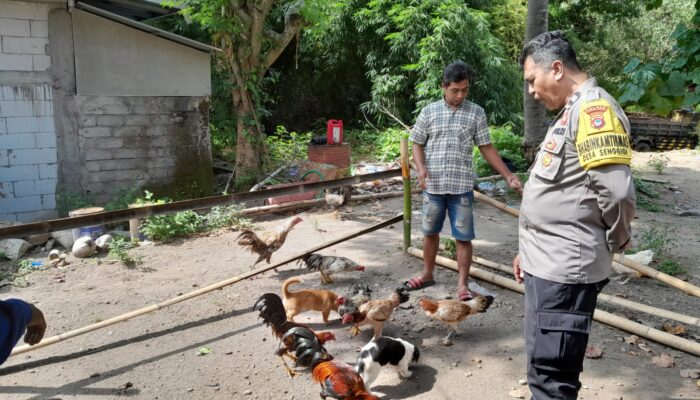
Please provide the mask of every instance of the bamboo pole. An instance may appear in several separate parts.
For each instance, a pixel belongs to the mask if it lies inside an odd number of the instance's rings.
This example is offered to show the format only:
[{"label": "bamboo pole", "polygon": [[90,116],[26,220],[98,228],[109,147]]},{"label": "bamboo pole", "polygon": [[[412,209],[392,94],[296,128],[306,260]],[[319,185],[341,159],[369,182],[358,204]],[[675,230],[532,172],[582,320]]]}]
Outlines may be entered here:
[{"label": "bamboo pole", "polygon": [[[646,313],[657,317],[670,319],[690,325],[700,326],[700,318],[690,316],[647,305],[609,295],[600,293],[598,298],[600,302],[610,305],[625,307],[629,309]],[[512,267],[481,258],[477,256],[472,256],[473,262],[509,274],[513,273]]]},{"label": "bamboo pole", "polygon": [[301,258],[306,255],[343,242],[401,221],[403,218],[402,214],[392,218],[336,239],[327,242],[290,257],[274,264],[254,270],[207,286],[162,302],[127,313],[65,333],[46,338],[34,346],[24,345],[17,347],[12,351],[11,356],[13,356],[48,346],[59,342],[68,339],[149,313],[202,295],[236,283],[240,281],[292,262]]},{"label": "bamboo pole", "polygon": [[[640,272],[646,277],[653,278],[697,297],[700,297],[700,288],[691,284],[663,273],[634,261],[622,258],[618,254],[614,254],[612,259],[629,268]],[[519,211],[503,203],[481,193],[474,191],[475,200],[476,199],[514,216],[519,217]]]},{"label": "bamboo pole", "polygon": [[[670,347],[695,355],[700,357],[700,343],[695,342],[675,336],[670,334],[629,320],[606,312],[598,309],[594,311],[593,319],[597,321],[608,325],[634,334]],[[504,287],[522,294],[524,291],[524,286],[513,280],[473,267],[470,270],[470,275],[482,280]],[[441,256],[436,256],[436,264],[458,272],[457,262]],[[409,248],[408,253],[419,258],[423,258],[423,251],[415,248]]]},{"label": "bamboo pole", "polygon": [[405,253],[411,245],[411,232],[412,204],[410,177],[409,155],[408,146],[408,138],[402,138],[400,142],[402,179],[403,183],[403,237],[403,250]]},{"label": "bamboo pole", "polygon": [[48,233],[56,231],[92,225],[96,225],[167,214],[190,210],[206,209],[214,206],[238,203],[278,196],[352,185],[365,182],[396,177],[401,174],[400,168],[332,180],[304,183],[299,185],[275,188],[253,192],[242,192],[219,196],[215,196],[147,206],[98,213],[74,217],[57,219],[4,227],[0,228],[0,239],[22,237],[32,234]]}]

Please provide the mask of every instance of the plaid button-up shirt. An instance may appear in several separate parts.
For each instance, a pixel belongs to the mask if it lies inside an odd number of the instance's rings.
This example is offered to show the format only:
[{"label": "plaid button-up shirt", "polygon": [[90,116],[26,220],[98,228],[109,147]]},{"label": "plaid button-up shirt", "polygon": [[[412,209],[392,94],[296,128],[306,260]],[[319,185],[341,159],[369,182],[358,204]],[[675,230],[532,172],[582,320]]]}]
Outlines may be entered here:
[{"label": "plaid button-up shirt", "polygon": [[475,178],[472,163],[472,153],[474,145],[480,146],[490,144],[490,137],[486,115],[482,107],[466,100],[454,111],[443,99],[430,104],[421,111],[411,132],[410,141],[424,147],[425,160],[428,173],[427,186],[427,192],[433,194],[461,194],[472,190]]}]

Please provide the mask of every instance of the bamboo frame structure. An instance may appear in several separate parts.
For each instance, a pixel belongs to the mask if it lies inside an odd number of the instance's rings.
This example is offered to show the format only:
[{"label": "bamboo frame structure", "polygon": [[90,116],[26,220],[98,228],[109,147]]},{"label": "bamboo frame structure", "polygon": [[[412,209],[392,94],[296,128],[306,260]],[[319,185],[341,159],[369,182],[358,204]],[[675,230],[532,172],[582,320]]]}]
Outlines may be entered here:
[{"label": "bamboo frame structure", "polygon": [[407,138],[402,138],[400,142],[402,179],[403,185],[403,217],[404,215],[403,224],[403,250],[405,253],[411,244],[411,229],[412,207],[410,176],[408,140]]},{"label": "bamboo frame structure", "polygon": [[276,188],[253,192],[242,192],[226,195],[187,200],[170,203],[123,209],[74,217],[57,219],[4,227],[0,228],[0,239],[22,237],[33,234],[39,234],[62,230],[129,220],[190,210],[205,209],[215,206],[263,199],[272,197],[345,186],[371,181],[397,177],[401,175],[400,168],[332,180],[305,183],[298,185]]},{"label": "bamboo frame structure", "polygon": [[[643,276],[653,278],[697,297],[700,297],[700,287],[691,284],[663,273],[634,261],[620,257],[619,254],[613,254],[613,260],[633,270],[640,272]],[[513,216],[519,217],[519,211],[499,201],[474,190],[475,199],[492,206]]]},{"label": "bamboo frame structure", "polygon": [[[649,327],[643,325],[598,309],[594,311],[593,319],[604,324],[620,329],[673,348],[698,356],[700,356],[700,343],[695,342]],[[482,280],[498,285],[522,294],[524,293],[524,285],[519,284],[515,281],[487,271],[474,267],[470,268],[470,275]],[[457,265],[456,261],[440,256],[436,256],[436,264],[457,272]],[[415,248],[409,248],[408,253],[418,258],[423,258],[423,251]]]},{"label": "bamboo frame structure", "polygon": [[207,286],[156,304],[152,305],[74,330],[50,337],[43,340],[37,344],[32,346],[26,345],[18,346],[12,351],[11,356],[13,356],[35,350],[44,347],[112,325],[185,301],[222,288],[297,260],[310,253],[315,252],[385,227],[401,221],[403,216],[399,215],[342,237],[335,239],[314,247],[296,255],[292,256],[274,264],[254,270]]},{"label": "bamboo frame structure", "polygon": [[[646,313],[657,317],[670,319],[690,325],[700,326],[700,318],[686,315],[651,306],[601,293],[597,296],[599,301],[606,304],[624,307],[632,310]],[[502,264],[487,260],[477,256],[472,256],[473,262],[508,274],[513,274],[512,267]]]}]

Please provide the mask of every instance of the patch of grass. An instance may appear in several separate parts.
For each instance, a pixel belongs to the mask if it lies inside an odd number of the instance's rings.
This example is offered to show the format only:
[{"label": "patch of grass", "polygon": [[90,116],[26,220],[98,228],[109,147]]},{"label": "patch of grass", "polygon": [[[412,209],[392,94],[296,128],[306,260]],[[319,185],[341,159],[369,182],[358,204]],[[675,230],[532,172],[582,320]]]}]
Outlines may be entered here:
[{"label": "patch of grass", "polygon": [[0,252],[0,261],[3,261],[9,259],[6,254],[5,252],[1,251]]},{"label": "patch of grass", "polygon": [[233,204],[231,205],[213,207],[209,213],[205,216],[207,227],[211,229],[216,229],[224,227],[230,227],[236,230],[246,229],[252,227],[251,221],[243,215],[242,211],[244,207],[242,204]]},{"label": "patch of grass", "polygon": [[638,239],[639,243],[633,250],[634,253],[648,249],[654,251],[655,257],[660,258],[669,253],[673,248],[678,247],[673,239],[676,233],[675,229],[665,225],[656,226],[652,225],[642,231],[640,238]]},{"label": "patch of grass", "polygon": [[141,257],[135,257],[130,254],[129,250],[133,249],[136,245],[135,243],[128,239],[118,236],[111,242],[109,249],[108,256],[109,258],[118,260],[128,267],[133,267],[141,263]]},{"label": "patch of grass", "polygon": [[129,205],[137,201],[141,190],[135,187],[128,188],[124,187],[116,191],[112,198],[110,202],[106,203],[104,207],[106,211],[110,211],[128,208]]},{"label": "patch of grass", "polygon": [[662,154],[652,156],[646,164],[649,168],[653,169],[658,174],[663,174],[670,161],[669,157]]},{"label": "patch of grass", "polygon": [[[528,165],[521,145],[523,138],[513,133],[511,126],[505,125],[498,127],[490,127],[491,142],[498,151],[502,158],[509,160],[514,171],[525,171]],[[473,165],[478,176],[485,176],[495,174],[491,167],[481,154],[478,147],[474,145],[473,154]]]},{"label": "patch of grass", "polygon": [[646,182],[639,178],[633,177],[633,182],[637,196],[637,200],[636,204],[638,208],[650,212],[663,212],[663,207],[651,199],[656,199],[660,197],[659,192],[654,187],[653,183]]},{"label": "patch of grass", "polygon": [[456,242],[451,238],[441,238],[440,243],[443,249],[441,252],[443,256],[444,256],[451,259],[456,259]]},{"label": "patch of grass", "polygon": [[144,222],[142,228],[143,232],[152,240],[166,242],[179,237],[186,237],[205,229],[205,218],[192,210],[169,215],[162,215],[151,217]]},{"label": "patch of grass", "polygon": [[674,276],[685,273],[687,271],[682,267],[681,267],[679,263],[674,260],[670,259],[666,259],[658,265],[657,270],[668,275]]}]

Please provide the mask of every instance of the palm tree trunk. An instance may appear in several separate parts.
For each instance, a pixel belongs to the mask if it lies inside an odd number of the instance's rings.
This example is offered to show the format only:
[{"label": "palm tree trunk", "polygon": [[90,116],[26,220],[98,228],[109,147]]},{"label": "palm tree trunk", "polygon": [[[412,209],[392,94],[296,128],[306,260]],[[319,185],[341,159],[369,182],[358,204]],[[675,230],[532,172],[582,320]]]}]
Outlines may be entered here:
[{"label": "palm tree trunk", "polygon": [[[546,119],[546,111],[544,107],[531,96],[528,93],[527,83],[525,81],[524,86],[524,139],[522,145],[525,152],[526,159],[531,162],[533,161],[536,153],[536,149],[545,137],[548,125]],[[547,31],[548,27],[548,0],[529,0],[525,36],[525,43],[539,34]]]}]

